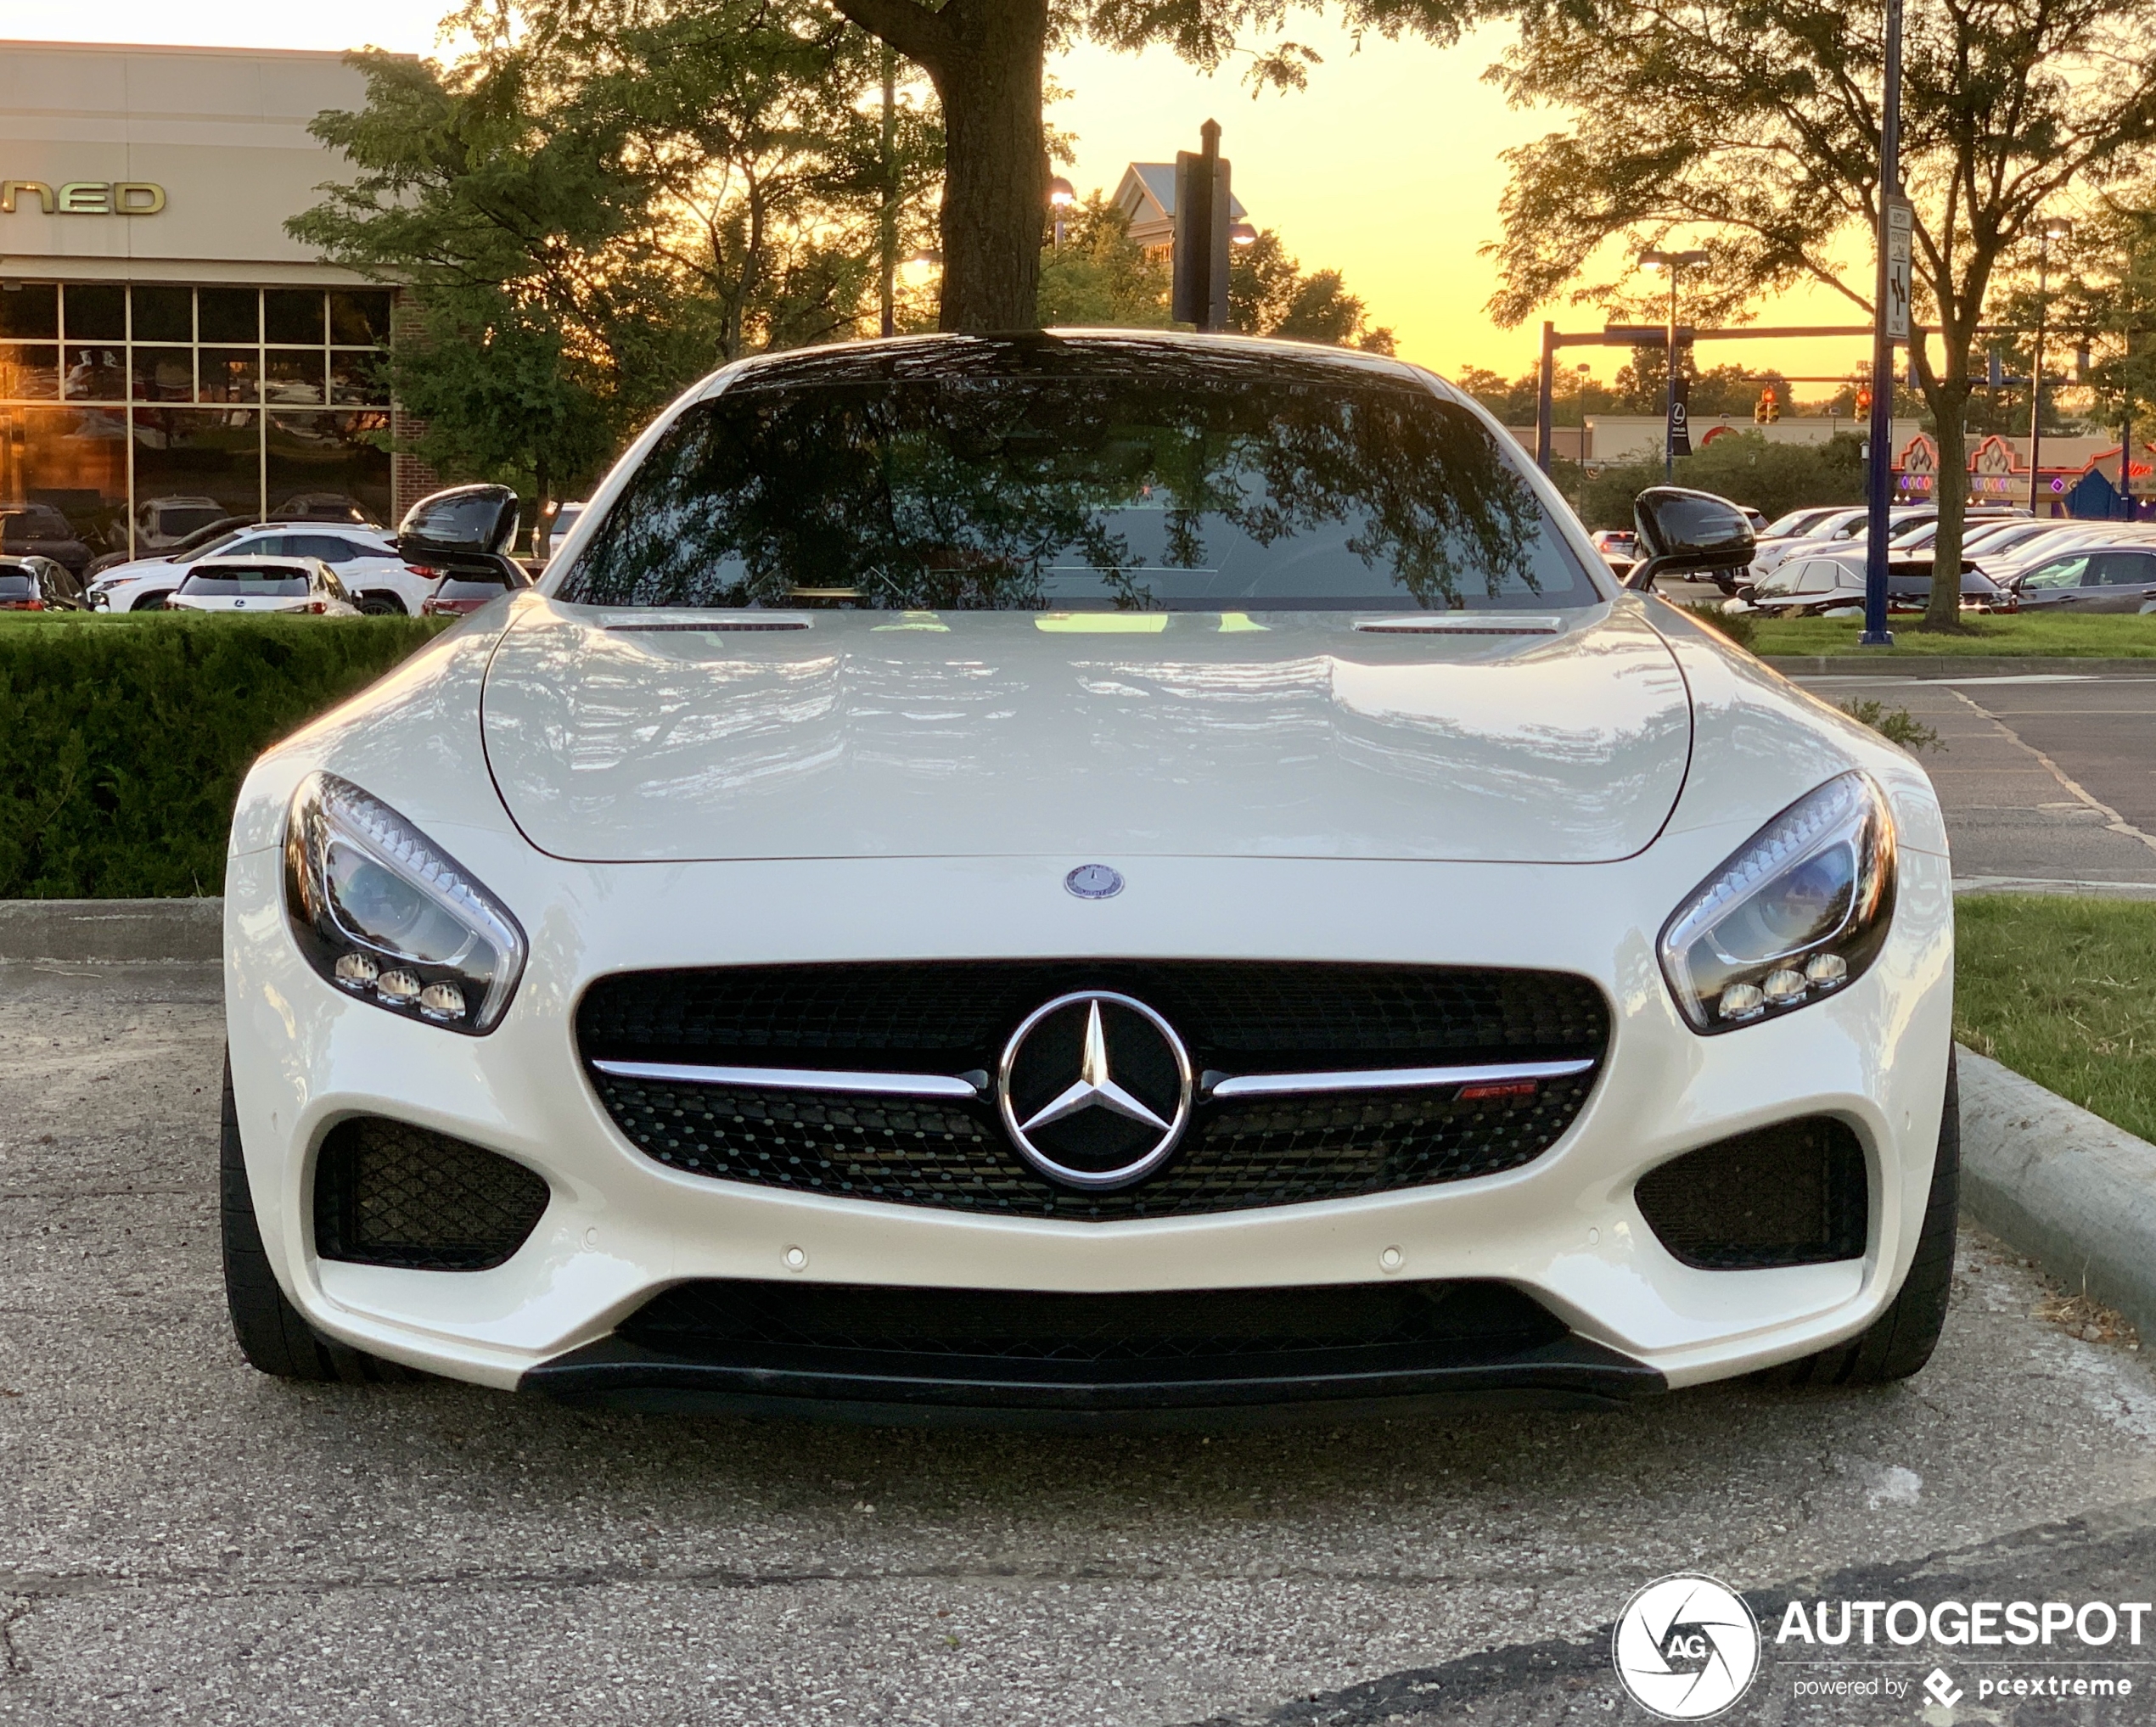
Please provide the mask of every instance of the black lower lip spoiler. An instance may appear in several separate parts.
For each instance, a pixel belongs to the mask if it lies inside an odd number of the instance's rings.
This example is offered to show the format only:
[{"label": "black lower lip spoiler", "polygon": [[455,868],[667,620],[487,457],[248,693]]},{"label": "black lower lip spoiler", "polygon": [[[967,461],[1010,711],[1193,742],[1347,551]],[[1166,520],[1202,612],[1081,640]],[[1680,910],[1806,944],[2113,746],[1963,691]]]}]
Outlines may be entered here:
[{"label": "black lower lip spoiler", "polygon": [[880,1425],[1136,1431],[1231,1427],[1449,1414],[1494,1408],[1608,1410],[1668,1388],[1660,1372],[1601,1345],[1573,1336],[1494,1357],[1463,1360],[1452,1351],[1422,1348],[1240,1358],[1227,1361],[1077,1363],[809,1349],[744,1348],[730,1359],[675,1357],[610,1336],[526,1371],[519,1388],[573,1405],[660,1413],[756,1416]]}]

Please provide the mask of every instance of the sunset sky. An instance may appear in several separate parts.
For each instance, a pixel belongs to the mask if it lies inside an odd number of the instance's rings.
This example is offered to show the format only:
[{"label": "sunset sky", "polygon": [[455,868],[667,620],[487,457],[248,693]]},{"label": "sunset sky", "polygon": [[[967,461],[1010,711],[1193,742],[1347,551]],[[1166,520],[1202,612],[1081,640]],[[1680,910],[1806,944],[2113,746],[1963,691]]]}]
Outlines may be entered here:
[{"label": "sunset sky", "polygon": [[[1220,121],[1237,192],[1260,225],[1276,228],[1305,266],[1334,266],[1399,338],[1402,355],[1446,373],[1467,362],[1515,375],[1533,365],[1540,319],[1511,331],[1496,328],[1483,308],[1495,284],[1494,264],[1479,250],[1497,237],[1502,148],[1558,127],[1562,116],[1512,111],[1481,74],[1505,50],[1506,34],[1492,30],[1451,49],[1373,40],[1358,54],[1346,36],[1305,20],[1293,33],[1323,54],[1305,93],[1252,98],[1232,65],[1210,80],[1160,49],[1133,58],[1082,47],[1052,69],[1070,95],[1051,110],[1054,125],[1076,136],[1075,185],[1111,190],[1129,160],[1171,160],[1177,149],[1196,149],[1198,127],[1207,116]],[[287,0],[231,0],[177,14],[167,0],[80,0],[63,13],[47,0],[0,0],[0,37],[134,42],[171,42],[174,18],[184,16],[191,44],[337,49],[351,45],[343,8],[292,7]],[[1703,364],[1733,360],[1803,373],[1844,373],[1866,350],[1861,340],[1704,349]],[[374,0],[365,13],[376,44],[406,52],[432,53],[444,0]],[[1822,292],[1787,300],[1766,310],[1776,322],[1853,322],[1846,304]],[[1614,350],[1568,350],[1564,364],[1588,361],[1606,378],[1625,356]],[[1558,309],[1559,326],[1593,329],[1603,321],[1597,308]]]}]

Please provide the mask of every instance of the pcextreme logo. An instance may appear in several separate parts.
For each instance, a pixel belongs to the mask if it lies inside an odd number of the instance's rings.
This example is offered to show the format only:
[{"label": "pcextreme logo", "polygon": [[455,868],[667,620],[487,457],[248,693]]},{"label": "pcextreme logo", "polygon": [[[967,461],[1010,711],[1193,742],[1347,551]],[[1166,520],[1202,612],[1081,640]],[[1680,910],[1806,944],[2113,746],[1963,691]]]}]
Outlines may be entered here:
[{"label": "pcextreme logo", "polygon": [[1742,1597],[1716,1580],[1699,1574],[1679,1574],[1653,1582],[1631,1596],[1618,1619],[1613,1638],[1613,1663],[1621,1683],[1634,1700],[1657,1716],[1680,1721],[1704,1720],[1721,1714],[1744,1696],[1757,1673],[1761,1640],[1757,1622]]}]

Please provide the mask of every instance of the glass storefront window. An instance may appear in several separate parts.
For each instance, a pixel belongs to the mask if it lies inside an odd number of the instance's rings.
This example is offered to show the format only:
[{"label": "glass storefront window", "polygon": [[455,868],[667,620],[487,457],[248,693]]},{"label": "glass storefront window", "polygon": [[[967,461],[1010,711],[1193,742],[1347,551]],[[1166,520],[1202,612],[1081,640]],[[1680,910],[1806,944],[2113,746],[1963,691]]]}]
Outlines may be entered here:
[{"label": "glass storefront window", "polygon": [[136,342],[191,344],[194,339],[193,290],[182,287],[137,287],[132,290],[132,339]]},{"label": "glass storefront window", "polygon": [[138,401],[190,401],[194,396],[194,367],[192,350],[182,347],[160,348],[137,345],[132,350],[132,398]]},{"label": "glass storefront window", "polygon": [[307,413],[270,411],[266,441],[267,492],[271,514],[300,507],[305,499],[317,514],[329,500],[343,498],[357,502],[370,521],[385,524],[391,519],[390,457],[386,446],[389,416],[385,410]]},{"label": "glass storefront window", "polygon": [[260,400],[260,350],[205,348],[199,350],[199,399],[205,401],[255,403]]},{"label": "glass storefront window", "polygon": [[40,548],[79,571],[92,558],[127,544],[126,428],[121,412],[102,408],[0,407],[0,503],[44,505],[63,514],[75,535],[75,541]]},{"label": "glass storefront window", "polygon": [[325,294],[319,290],[268,289],[264,294],[265,339],[272,344],[325,345]]},{"label": "glass storefront window", "polygon": [[197,290],[199,339],[204,343],[233,343],[250,345],[260,343],[259,291],[252,289],[206,288]]},{"label": "glass storefront window", "polygon": [[29,283],[0,286],[0,504],[44,503],[64,514],[90,557],[113,552],[147,555],[226,514],[253,519],[296,498],[347,499],[376,523],[390,519],[385,343],[393,302],[389,290]]},{"label": "glass storefront window", "polygon": [[271,349],[266,354],[265,395],[272,404],[320,405],[325,399],[325,352],[320,348],[306,350]]},{"label": "glass storefront window", "polygon": [[117,345],[76,345],[71,344],[65,350],[65,396],[72,401],[125,401],[126,378],[124,348]]},{"label": "glass storefront window", "polygon": [[53,345],[0,344],[0,400],[53,401],[59,397],[58,349]]},{"label": "glass storefront window", "polygon": [[205,504],[215,506],[219,515],[258,519],[261,513],[261,431],[259,413],[253,410],[137,408],[133,414],[137,555],[150,555],[167,545],[218,517],[202,515]]},{"label": "glass storefront window", "polygon": [[126,336],[126,289],[116,284],[98,283],[94,284],[68,284],[65,289],[63,309],[66,336],[70,340],[81,339],[124,341]]},{"label": "glass storefront window", "polygon": [[48,283],[9,283],[0,289],[0,337],[56,341],[59,334],[57,286]]}]

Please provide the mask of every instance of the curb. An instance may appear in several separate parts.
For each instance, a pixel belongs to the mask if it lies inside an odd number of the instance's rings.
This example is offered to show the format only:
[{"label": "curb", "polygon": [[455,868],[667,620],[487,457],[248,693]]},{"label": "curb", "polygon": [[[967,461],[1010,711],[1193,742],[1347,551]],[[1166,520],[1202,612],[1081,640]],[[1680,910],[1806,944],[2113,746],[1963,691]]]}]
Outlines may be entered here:
[{"label": "curb", "polygon": [[2000,1064],[1962,1046],[1958,1056],[1962,1109],[1962,1201],[1976,1220],[2037,1262],[2072,1293],[2083,1292],[2124,1314],[2147,1339],[2156,1344],[2156,1147]]},{"label": "curb", "polygon": [[0,900],[0,962],[47,962],[106,963],[215,963],[221,961],[223,904],[221,896],[185,899]]},{"label": "curb", "polygon": [[2068,656],[1990,656],[1900,653],[1890,648],[1866,654],[1833,655],[1760,655],[1763,663],[1788,676],[1888,676],[1928,680],[1984,676],[2047,675],[2116,676],[2135,674],[2156,677],[2156,658],[2075,658]]}]

